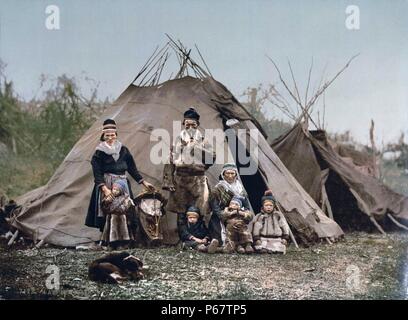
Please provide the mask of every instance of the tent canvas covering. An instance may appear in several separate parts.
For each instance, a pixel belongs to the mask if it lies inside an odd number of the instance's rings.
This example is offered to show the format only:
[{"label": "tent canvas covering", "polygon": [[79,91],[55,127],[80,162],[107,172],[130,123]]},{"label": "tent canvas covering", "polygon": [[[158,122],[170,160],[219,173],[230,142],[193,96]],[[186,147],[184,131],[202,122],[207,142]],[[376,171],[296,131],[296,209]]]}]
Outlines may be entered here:
[{"label": "tent canvas covering", "polygon": [[[168,81],[156,86],[139,87],[131,84],[90,128],[74,146],[46,185],[17,198],[17,203],[22,207],[13,222],[14,226],[36,239],[45,239],[46,242],[62,246],[73,246],[83,243],[99,240],[99,230],[83,226],[93,185],[93,179],[90,161],[100,137],[102,121],[107,118],[114,118],[118,126],[118,137],[134,156],[139,170],[144,177],[160,189],[163,165],[152,164],[149,155],[152,147],[156,142],[150,140],[151,132],[156,128],[162,128],[172,133],[172,120],[180,120],[187,106],[195,105],[201,116],[201,128],[224,129],[224,124],[226,119],[239,119],[239,127],[257,130],[257,125],[255,121],[224,86],[212,78],[201,79],[188,77]],[[336,238],[343,234],[341,228],[324,214],[315,202],[286,168],[268,144],[264,136],[259,132],[259,166],[258,170],[263,181],[263,185],[251,185],[261,196],[266,187],[271,188],[284,209],[295,234],[304,242],[312,242],[320,238],[331,237]],[[166,243],[176,243],[176,216],[168,211],[163,220],[164,237]],[[214,165],[208,172],[210,186],[214,186],[222,169],[220,165]],[[132,180],[132,187],[137,194],[141,189]]]},{"label": "tent canvas covering", "polygon": [[[357,212],[365,213],[367,218],[373,218],[377,221],[381,221],[389,214],[396,219],[407,222],[408,218],[408,198],[393,191],[367,172],[362,169],[351,161],[347,161],[335,151],[324,130],[309,131],[305,121],[296,125],[289,131],[272,142],[272,148],[297,180],[316,202],[321,204],[323,185],[327,189],[327,193],[333,208],[334,218],[338,223],[341,219],[345,224],[352,224],[351,217]],[[352,210],[350,204],[353,200],[359,207],[353,212],[345,212],[344,210]],[[338,214],[348,214],[348,218],[345,219]],[[354,229],[362,226],[356,225],[350,225]],[[356,221],[354,223],[362,223]]]},{"label": "tent canvas covering", "polygon": [[[239,121],[232,129],[245,129],[246,136],[236,134],[236,142],[248,147],[244,140],[253,140],[249,130],[256,131],[258,152],[255,160],[258,164],[256,174],[241,177],[253,207],[259,209],[259,201],[267,187],[272,189],[274,196],[280,203],[295,235],[304,243],[311,243],[323,238],[338,238],[344,234],[338,224],[326,216],[312,198],[302,187],[286,168],[267,142],[266,137],[260,125],[243,107],[224,85],[214,79],[208,69],[204,70],[191,57],[191,53],[181,43],[177,43],[169,37],[170,41],[160,50],[156,49],[132,83],[77,142],[46,185],[32,191],[16,199],[20,207],[15,214],[11,224],[35,240],[43,240],[48,243],[68,247],[99,240],[100,236],[99,230],[86,227],[84,223],[94,182],[90,160],[99,141],[102,123],[107,118],[115,119],[118,127],[118,139],[129,148],[142,175],[160,190],[164,164],[153,163],[150,156],[152,149],[157,143],[154,129],[165,129],[173,137],[173,121],[182,121],[184,110],[193,105],[200,114],[200,128],[205,129],[218,129],[224,132],[227,120],[234,119]],[[167,212],[162,221],[164,243],[175,244],[178,239],[175,213]],[[171,80],[160,83],[160,78],[168,57],[170,48],[174,50],[181,68]],[[219,163],[212,166],[207,172],[210,188],[217,183],[223,163]],[[235,150],[230,150],[224,138],[221,147],[225,154],[233,154]],[[142,190],[131,178],[132,187],[135,195]],[[251,158],[255,158],[255,154],[250,154]],[[189,76],[189,71],[196,76]],[[242,166],[238,160],[237,165]]]}]

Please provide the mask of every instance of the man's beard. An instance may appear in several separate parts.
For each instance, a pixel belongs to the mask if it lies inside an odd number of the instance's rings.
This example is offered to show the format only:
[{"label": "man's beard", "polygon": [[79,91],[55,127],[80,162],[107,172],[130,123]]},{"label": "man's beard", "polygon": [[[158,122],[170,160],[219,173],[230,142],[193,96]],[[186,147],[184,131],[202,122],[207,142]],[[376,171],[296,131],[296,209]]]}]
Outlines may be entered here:
[{"label": "man's beard", "polygon": [[197,129],[195,128],[188,128],[190,129],[186,129],[186,131],[191,138],[194,138],[197,131]]}]

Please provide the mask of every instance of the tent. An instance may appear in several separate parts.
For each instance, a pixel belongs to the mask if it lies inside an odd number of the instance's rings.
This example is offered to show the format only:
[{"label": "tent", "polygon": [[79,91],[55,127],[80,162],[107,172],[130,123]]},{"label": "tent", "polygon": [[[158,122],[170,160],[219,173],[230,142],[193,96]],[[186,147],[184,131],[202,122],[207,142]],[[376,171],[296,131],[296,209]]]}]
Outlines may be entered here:
[{"label": "tent", "polygon": [[[328,216],[337,222],[344,228],[359,229],[374,225],[381,233],[385,233],[379,222],[386,222],[387,227],[390,222],[408,231],[408,227],[400,222],[408,220],[408,198],[396,193],[376,179],[377,173],[376,164],[363,152],[358,152],[346,146],[329,141],[325,129],[325,92],[332,84],[349,66],[354,59],[358,57],[358,54],[349,59],[345,65],[332,77],[323,82],[325,76],[324,72],[315,91],[310,95],[309,90],[312,82],[313,58],[309,69],[305,91],[302,96],[289,60],[288,65],[293,86],[291,89],[288,81],[284,79],[278,66],[272,59],[268,57],[279,77],[279,81],[285,90],[280,93],[275,84],[272,88],[270,102],[295,122],[291,130],[272,141],[271,146],[287,168],[301,185],[321,208],[327,212]],[[312,118],[312,109],[323,96],[323,120],[317,112],[317,119]],[[295,103],[297,108],[297,115],[291,109],[289,100]],[[317,130],[308,130],[309,122],[315,126]],[[373,142],[373,121],[369,136]],[[284,92],[290,99],[285,99]]]},{"label": "tent", "polygon": [[331,140],[329,140],[332,147],[337,154],[342,157],[343,160],[352,164],[360,171],[367,174],[378,178],[379,173],[376,165],[375,164],[376,159],[373,159],[372,150],[365,150],[369,148],[367,148],[359,150],[349,143],[336,142]]},{"label": "tent", "polygon": [[[243,129],[247,134],[243,136],[236,135],[237,143],[247,145],[244,140],[253,140],[250,130],[256,133],[258,141],[257,169],[255,174],[241,177],[255,211],[259,208],[259,200],[266,188],[271,188],[282,207],[295,235],[302,243],[309,244],[324,238],[336,239],[342,236],[343,232],[336,222],[326,216],[312,198],[301,186],[283,164],[267,142],[261,127],[228,90],[224,85],[214,79],[209,70],[205,70],[192,59],[189,51],[179,44],[171,40],[161,49],[153,54],[135,79],[119,97],[89,129],[74,146],[47,184],[16,199],[20,207],[14,216],[12,225],[36,241],[43,241],[56,245],[68,247],[99,240],[100,234],[98,230],[86,227],[84,221],[88,207],[93,183],[90,161],[100,137],[102,121],[107,118],[114,118],[118,125],[118,136],[121,142],[128,147],[134,156],[139,170],[146,179],[160,189],[163,169],[163,164],[152,163],[150,154],[157,143],[154,129],[163,129],[172,134],[173,130],[173,120],[181,120],[186,107],[194,105],[201,115],[200,124],[201,128],[227,130],[227,120],[235,120],[234,130]],[[176,231],[176,215],[168,211],[162,221],[165,243],[174,244],[179,240]],[[169,50],[174,50],[180,64],[180,68],[176,75],[167,81],[160,82],[160,78],[169,54]],[[208,173],[209,183],[212,187],[218,180],[222,164],[218,164],[211,167]],[[133,191],[137,193],[142,190],[132,182]],[[245,165],[237,161],[239,167]],[[224,143],[224,148],[228,148],[228,144]],[[233,149],[226,152],[233,153]]]},{"label": "tent", "polygon": [[399,224],[398,220],[408,222],[408,198],[393,191],[382,183],[371,174],[363,169],[354,162],[336,152],[334,145],[328,138],[325,130],[308,130],[307,122],[297,123],[289,132],[277,138],[271,145],[275,152],[297,180],[310,195],[322,208],[326,208],[329,214],[345,229],[366,229],[367,225],[371,225],[370,220],[381,232],[385,232],[378,222],[387,222],[388,218],[393,222]]}]

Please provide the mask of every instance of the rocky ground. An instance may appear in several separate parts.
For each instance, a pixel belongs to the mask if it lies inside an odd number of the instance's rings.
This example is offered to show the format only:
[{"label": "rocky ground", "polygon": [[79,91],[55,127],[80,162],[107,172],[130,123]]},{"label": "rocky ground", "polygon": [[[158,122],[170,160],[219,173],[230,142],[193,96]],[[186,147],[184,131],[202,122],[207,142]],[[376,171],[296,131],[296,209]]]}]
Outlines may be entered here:
[{"label": "rocky ground", "polygon": [[[407,252],[408,234],[396,233],[384,237],[378,234],[353,233],[347,235],[345,240],[332,245],[322,244],[309,248],[296,249],[292,244],[286,255],[233,255],[219,254],[210,255],[191,251],[182,251],[176,247],[168,247],[153,249],[133,249],[129,251],[142,259],[149,269],[145,279],[138,282],[127,282],[121,285],[98,284],[87,279],[87,267],[89,262],[103,254],[99,251],[84,251],[47,247],[38,250],[17,245],[9,249],[2,240],[0,247],[0,299],[194,299],[408,299],[408,257]],[[53,267],[58,266],[60,274],[60,290],[48,290],[45,285]]]}]

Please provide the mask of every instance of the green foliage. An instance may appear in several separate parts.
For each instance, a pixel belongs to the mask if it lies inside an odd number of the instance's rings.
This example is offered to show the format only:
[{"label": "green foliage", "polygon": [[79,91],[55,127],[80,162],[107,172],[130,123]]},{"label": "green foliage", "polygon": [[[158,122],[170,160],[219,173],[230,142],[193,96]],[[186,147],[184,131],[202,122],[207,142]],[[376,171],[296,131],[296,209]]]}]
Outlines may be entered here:
[{"label": "green foliage", "polygon": [[408,145],[404,141],[404,135],[402,134],[398,142],[393,144],[388,144],[386,148],[385,147],[385,152],[390,152],[394,153],[394,157],[384,160],[382,164],[383,179],[385,183],[398,192],[403,194],[408,195]]},{"label": "green foliage", "polygon": [[394,161],[396,166],[404,170],[408,170],[408,144],[405,143],[405,138],[403,132],[400,137],[398,142],[394,144],[388,144],[386,148],[386,151],[395,152],[397,156],[392,160]]},{"label": "green foliage", "polygon": [[6,142],[11,143],[11,137],[17,135],[17,130],[18,126],[24,125],[25,121],[24,116],[16,106],[18,105],[17,99],[14,97],[13,88],[13,84],[5,79],[0,82],[0,117],[2,120],[0,123],[0,139]]},{"label": "green foliage", "polygon": [[382,164],[382,182],[389,186],[393,190],[401,194],[408,196],[408,172],[406,169],[404,170],[401,169],[396,162],[392,161],[384,161]]},{"label": "green foliage", "polygon": [[69,78],[65,75],[58,78],[51,83],[51,88],[45,92],[45,96],[40,100],[33,100],[29,102],[19,101],[14,93],[13,85],[3,77],[0,82],[0,133],[0,183],[0,187],[9,197],[13,197],[45,184],[69,151],[104,108],[106,103],[96,102],[96,88],[90,101],[85,99],[78,88],[74,78]]}]

